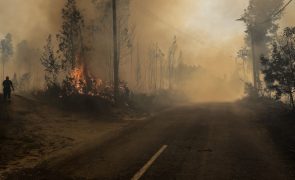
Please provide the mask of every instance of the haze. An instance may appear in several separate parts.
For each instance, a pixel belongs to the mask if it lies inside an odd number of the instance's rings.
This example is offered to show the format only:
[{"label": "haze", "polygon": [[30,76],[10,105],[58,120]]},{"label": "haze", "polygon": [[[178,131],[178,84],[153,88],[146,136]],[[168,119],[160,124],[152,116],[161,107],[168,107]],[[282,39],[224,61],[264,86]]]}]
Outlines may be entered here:
[{"label": "haze", "polygon": [[[151,43],[156,42],[166,50],[176,35],[179,44],[179,48],[183,53],[183,61],[187,64],[199,66],[205,69],[207,73],[201,76],[195,77],[195,83],[189,83],[189,86],[184,88],[191,92],[192,98],[201,101],[212,101],[235,100],[243,95],[243,83],[237,75],[236,54],[239,49],[244,46],[244,34],[245,28],[243,23],[235,21],[241,15],[248,4],[247,0],[175,0],[133,0],[131,7],[131,19],[130,23],[136,25],[136,38],[143,46],[147,47]],[[13,35],[14,46],[21,41],[26,40],[38,49],[44,46],[47,34],[56,34],[60,26],[60,12],[65,1],[57,0],[46,1],[42,0],[12,0],[8,1],[0,0],[0,16],[1,28],[0,32],[1,36],[9,32]],[[84,0],[79,2],[83,13],[92,16],[91,0]],[[286,16],[281,21],[282,26],[291,25],[289,22],[294,14],[291,9],[294,8],[294,4],[285,12]],[[8,71],[11,76],[15,71],[14,67],[10,65]],[[36,63],[39,63],[38,57],[35,59]],[[220,79],[223,79],[222,84]]]}]

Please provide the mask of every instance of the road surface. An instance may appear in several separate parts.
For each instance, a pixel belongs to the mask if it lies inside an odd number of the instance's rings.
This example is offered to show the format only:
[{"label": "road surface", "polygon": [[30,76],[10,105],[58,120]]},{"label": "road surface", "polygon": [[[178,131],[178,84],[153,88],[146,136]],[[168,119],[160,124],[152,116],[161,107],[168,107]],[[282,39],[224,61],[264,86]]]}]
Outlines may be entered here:
[{"label": "road surface", "polygon": [[168,180],[173,179],[188,180],[192,179],[201,180],[209,180],[252,179],[266,180],[279,179],[294,179],[289,169],[289,164],[284,160],[283,156],[274,144],[267,132],[261,124],[257,123],[258,118],[255,113],[248,109],[239,107],[231,103],[216,103],[214,104],[208,104],[184,106],[168,110],[157,115],[150,119],[137,122],[132,126],[121,132],[112,136],[102,144],[97,144],[90,148],[86,148],[78,153],[72,153],[58,160],[44,164],[41,169],[30,171],[32,172],[17,178],[24,179],[54,179],[98,179],[137,179]]}]

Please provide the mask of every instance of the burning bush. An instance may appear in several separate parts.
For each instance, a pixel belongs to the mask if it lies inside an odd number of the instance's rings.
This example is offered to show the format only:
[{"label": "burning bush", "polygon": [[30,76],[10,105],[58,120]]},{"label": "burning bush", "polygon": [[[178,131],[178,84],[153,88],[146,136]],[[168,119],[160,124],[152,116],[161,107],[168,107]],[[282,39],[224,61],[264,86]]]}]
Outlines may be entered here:
[{"label": "burning bush", "polygon": [[81,95],[98,96],[101,89],[102,89],[103,85],[102,80],[89,75],[84,72],[83,68],[75,68],[65,79],[63,82],[62,86],[63,91],[63,95],[69,96],[70,95],[75,95],[79,94]]},{"label": "burning bush", "polygon": [[[60,97],[79,96],[86,96],[99,97],[101,98],[109,101],[114,102],[114,88],[113,83],[109,82],[105,82],[102,80],[86,73],[83,67],[79,67],[81,68],[75,68],[63,81],[60,94]],[[121,100],[126,101],[126,99],[128,99],[130,92],[126,82],[121,82],[120,85],[120,94]]]}]

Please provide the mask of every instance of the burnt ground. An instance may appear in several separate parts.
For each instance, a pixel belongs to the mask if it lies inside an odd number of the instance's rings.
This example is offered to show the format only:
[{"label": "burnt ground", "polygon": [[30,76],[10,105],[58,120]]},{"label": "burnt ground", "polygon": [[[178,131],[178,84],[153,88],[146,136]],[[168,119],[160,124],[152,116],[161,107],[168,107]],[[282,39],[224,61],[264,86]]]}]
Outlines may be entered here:
[{"label": "burnt ground", "polygon": [[87,105],[87,100],[85,105],[84,103],[77,104],[78,108],[66,108],[61,108],[61,105],[41,99],[37,99],[31,96],[24,96],[14,95],[11,102],[3,102],[0,94],[0,179],[6,174],[12,173],[24,168],[31,168],[42,162],[55,156],[59,156],[65,152],[69,152],[81,146],[88,146],[93,141],[99,142],[101,138],[115,131],[119,131],[130,124],[135,119],[143,118],[146,114],[139,114],[131,111],[118,109],[112,109],[108,108],[108,112],[102,113],[100,109],[95,113],[89,113],[89,111],[77,111],[75,110]]}]

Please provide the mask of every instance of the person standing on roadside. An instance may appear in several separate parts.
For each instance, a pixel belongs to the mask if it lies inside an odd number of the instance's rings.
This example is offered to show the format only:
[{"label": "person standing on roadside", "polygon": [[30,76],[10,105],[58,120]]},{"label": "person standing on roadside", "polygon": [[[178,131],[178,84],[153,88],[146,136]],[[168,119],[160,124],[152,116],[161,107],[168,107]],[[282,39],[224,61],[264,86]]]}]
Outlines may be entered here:
[{"label": "person standing on roadside", "polygon": [[3,86],[3,92],[4,100],[8,100],[6,99],[10,100],[11,98],[11,90],[14,91],[14,89],[13,84],[11,80],[10,81],[8,76],[7,75],[6,80],[4,80],[2,84]]}]

